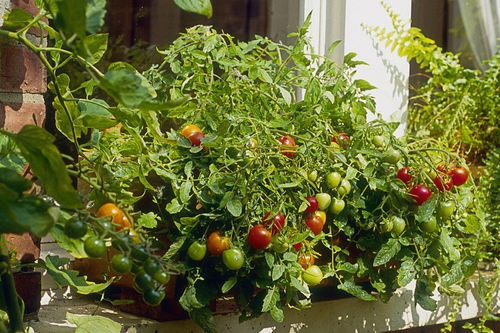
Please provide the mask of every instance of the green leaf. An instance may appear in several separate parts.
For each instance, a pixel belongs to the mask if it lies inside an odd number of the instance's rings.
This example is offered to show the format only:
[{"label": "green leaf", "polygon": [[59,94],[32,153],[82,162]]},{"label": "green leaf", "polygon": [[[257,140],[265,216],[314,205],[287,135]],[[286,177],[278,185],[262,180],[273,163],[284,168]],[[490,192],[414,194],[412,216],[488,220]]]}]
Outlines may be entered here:
[{"label": "green leaf", "polygon": [[180,236],[182,237],[178,237],[175,242],[171,244],[167,251],[163,256],[162,258],[166,260],[172,259],[180,250],[184,244],[187,238],[186,236]]},{"label": "green leaf", "polygon": [[419,222],[425,222],[423,223],[430,221],[434,216],[435,208],[436,210],[437,200],[438,196],[433,196],[423,204],[420,206],[418,206],[417,211],[415,215],[415,219]]},{"label": "green leaf", "polygon": [[189,202],[191,195],[191,191],[193,184],[191,181],[187,181],[183,183],[182,184],[180,188],[179,195],[180,200],[183,204],[187,204]]},{"label": "green leaf", "polygon": [[138,225],[139,225],[145,228],[156,228],[160,217],[153,212],[150,212],[146,214],[142,213],[140,216],[137,220]]},{"label": "green leaf", "polygon": [[226,293],[230,290],[236,285],[237,281],[237,277],[235,276],[230,276],[227,281],[222,285],[221,290],[222,293]]},{"label": "green leaf", "polygon": [[58,11],[56,15],[55,22],[55,26],[63,31],[69,39],[74,33],[78,36],[83,38],[85,36],[86,26],[86,1],[80,0],[56,0],[55,3],[57,6]]},{"label": "green leaf", "polygon": [[142,103],[152,101],[153,96],[149,88],[148,84],[144,82],[144,78],[139,74],[127,68],[121,68],[123,69],[112,70],[108,71],[103,79],[101,80],[100,85],[106,92],[118,102],[129,107],[138,107]]},{"label": "green leaf", "polygon": [[416,270],[414,265],[414,261],[409,260],[407,261],[402,262],[401,266],[398,270],[398,274],[397,278],[398,284],[401,287],[405,286],[409,283],[414,279],[416,274]]},{"label": "green leaf", "polygon": [[173,198],[171,202],[167,204],[165,209],[171,214],[176,214],[180,212],[181,212],[184,207],[185,206],[180,203],[179,202],[177,198]]},{"label": "green leaf", "polygon": [[94,315],[76,315],[68,312],[66,315],[68,322],[77,326],[75,333],[93,333],[97,332],[102,333],[121,333],[122,325],[108,318],[102,316]]},{"label": "green leaf", "polygon": [[275,321],[280,323],[283,322],[284,318],[284,313],[280,305],[278,304],[275,305],[275,306],[271,308],[270,312],[271,316]]},{"label": "green leaf", "polygon": [[100,30],[104,23],[104,19],[106,14],[106,0],[87,0],[86,13],[86,29],[89,34],[94,34]]},{"label": "green leaf", "polygon": [[204,308],[198,308],[193,310],[189,312],[189,314],[192,320],[198,324],[205,332],[210,333],[217,333],[217,329],[216,328],[214,319],[213,314],[207,307],[202,307]]},{"label": "green leaf", "polygon": [[304,296],[309,297],[310,297],[310,293],[309,289],[304,286],[298,279],[292,276],[291,275],[290,280],[291,286],[293,287],[303,294]]},{"label": "green leaf", "polygon": [[94,64],[100,61],[100,60],[106,51],[108,46],[108,36],[107,32],[102,34],[96,34],[88,36],[82,39],[77,48],[78,54],[85,58],[89,63]]},{"label": "green leaf", "polygon": [[78,258],[87,258],[88,256],[84,249],[84,243],[82,239],[75,239],[68,237],[65,233],[61,225],[57,225],[51,229],[50,234],[61,248],[62,248],[69,252],[73,257]]},{"label": "green leaf", "polygon": [[429,311],[433,311],[437,309],[437,304],[435,300],[431,298],[433,291],[429,287],[429,281],[427,276],[423,275],[417,279],[415,293],[415,298],[416,304],[418,304],[424,309]]},{"label": "green leaf", "polygon": [[284,265],[276,265],[272,267],[272,280],[275,281],[281,278],[286,270]]},{"label": "green leaf", "polygon": [[90,101],[78,101],[78,107],[80,111],[80,115],[79,119],[81,119],[84,126],[91,128],[102,129],[109,128],[116,125],[117,121],[113,117],[112,113],[108,112],[109,105],[105,101],[98,99],[93,99]]},{"label": "green leaf", "polygon": [[15,8],[6,12],[3,18],[3,22],[2,29],[11,31],[15,31],[22,28],[26,25],[33,19],[33,15],[22,9],[18,8]]},{"label": "green leaf", "polygon": [[50,213],[50,209],[59,209],[56,207],[50,207],[41,200],[41,199],[33,197],[25,197],[17,200],[15,191],[13,200],[9,200],[5,196],[6,192],[3,192],[3,184],[0,184],[0,197],[1,201],[0,210],[0,234],[7,233],[21,234],[27,232],[32,233],[40,237],[44,236],[48,233],[55,223],[54,216]]},{"label": "green leaf", "polygon": [[391,259],[400,251],[401,247],[401,246],[397,239],[391,238],[387,243],[383,244],[381,248],[375,257],[373,264],[374,267],[383,265],[389,261]]},{"label": "green leaf", "polygon": [[451,260],[456,260],[460,259],[460,252],[455,248],[454,243],[458,241],[450,236],[450,231],[446,228],[442,228],[439,241],[444,250],[447,252]]},{"label": "green leaf", "polygon": [[268,252],[265,252],[264,256],[267,264],[269,268],[271,268],[273,267],[275,262],[274,257],[274,255]]},{"label": "green leaf", "polygon": [[275,290],[274,286],[273,288],[272,288],[268,290],[266,295],[264,298],[262,308],[262,312],[267,312],[271,310],[279,300],[279,292]]},{"label": "green leaf", "polygon": [[232,215],[235,217],[239,217],[242,213],[242,204],[240,200],[235,196],[232,196],[227,203],[226,207],[231,214]]},{"label": "green leaf", "polygon": [[372,301],[376,299],[375,297],[368,293],[360,286],[351,281],[345,281],[339,285],[338,289],[345,291],[350,294],[362,300],[367,301]]},{"label": "green leaf", "polygon": [[367,81],[365,80],[359,79],[354,81],[354,85],[358,88],[363,91],[376,89],[378,88],[372,85]]},{"label": "green leaf", "polygon": [[25,125],[18,134],[12,136],[17,145],[33,171],[41,180],[47,193],[56,199],[59,204],[66,208],[77,208],[81,206],[78,193],[73,187],[72,182],[68,174],[60,153],[52,143],[56,139],[44,129],[31,125]]},{"label": "green leaf", "polygon": [[175,4],[185,11],[191,12],[206,16],[207,18],[211,18],[212,16],[212,8],[211,1],[209,0],[174,0]]}]

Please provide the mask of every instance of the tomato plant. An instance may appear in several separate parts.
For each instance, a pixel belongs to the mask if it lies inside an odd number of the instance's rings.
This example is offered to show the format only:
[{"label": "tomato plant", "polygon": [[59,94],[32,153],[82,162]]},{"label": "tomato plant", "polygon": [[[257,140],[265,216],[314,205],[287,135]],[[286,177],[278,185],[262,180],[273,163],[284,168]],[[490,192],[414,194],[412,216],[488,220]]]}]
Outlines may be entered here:
[{"label": "tomato plant", "polygon": [[147,289],[143,295],[143,298],[144,302],[152,306],[156,306],[160,304],[165,297],[165,293],[163,290]]},{"label": "tomato plant", "polygon": [[86,234],[88,230],[86,223],[80,220],[76,219],[77,220],[70,220],[66,222],[64,229],[65,232],[68,237],[78,239],[76,238],[81,238],[86,235]]},{"label": "tomato plant", "polygon": [[313,213],[318,209],[319,205],[318,200],[314,197],[306,197],[305,199],[307,202],[307,206],[305,210],[306,213]]},{"label": "tomato plant", "polygon": [[441,201],[438,206],[437,211],[437,215],[440,219],[444,221],[450,219],[455,210],[455,206],[454,202],[450,201]]},{"label": "tomato plant", "polygon": [[342,176],[337,172],[331,172],[327,174],[326,179],[327,186],[331,189],[334,189],[338,187],[342,179]]},{"label": "tomato plant", "polygon": [[84,250],[89,255],[87,256],[96,258],[104,256],[106,252],[106,247],[104,242],[100,239],[92,237],[90,237],[85,240],[84,245]]},{"label": "tomato plant", "polygon": [[197,133],[203,133],[201,129],[196,125],[192,124],[186,124],[181,130],[181,135],[188,139],[192,136]]},{"label": "tomato plant", "polygon": [[433,180],[433,182],[438,189],[438,190],[442,192],[451,190],[454,184],[451,178],[439,175],[436,175]]},{"label": "tomato plant", "polygon": [[317,193],[315,197],[318,204],[318,209],[323,211],[327,209],[330,205],[331,201],[331,195],[327,193]]},{"label": "tomato plant", "polygon": [[337,144],[341,147],[343,148],[347,148],[348,147],[350,142],[350,138],[346,133],[340,132],[333,136],[331,140],[331,141]]},{"label": "tomato plant", "polygon": [[315,263],[315,257],[310,254],[301,254],[299,257],[298,261],[300,265],[301,265],[303,269],[306,269]]},{"label": "tomato plant", "polygon": [[343,199],[339,199],[335,198],[331,203],[329,207],[329,211],[334,214],[338,215],[339,214],[344,210],[345,206],[345,202]]}]

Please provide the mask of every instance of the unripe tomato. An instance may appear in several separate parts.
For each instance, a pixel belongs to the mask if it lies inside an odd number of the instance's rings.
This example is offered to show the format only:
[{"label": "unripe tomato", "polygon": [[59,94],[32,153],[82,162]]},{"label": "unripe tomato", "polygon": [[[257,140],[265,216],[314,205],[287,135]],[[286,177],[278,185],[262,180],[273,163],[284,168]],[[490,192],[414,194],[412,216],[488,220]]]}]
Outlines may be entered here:
[{"label": "unripe tomato", "polygon": [[338,187],[341,182],[342,178],[339,172],[330,172],[326,177],[326,182],[327,186],[331,189],[334,189]]},{"label": "unripe tomato", "polygon": [[379,229],[381,233],[388,233],[392,231],[393,227],[393,223],[391,219],[386,219],[379,225]]},{"label": "unripe tomato", "polygon": [[202,131],[197,125],[191,124],[187,124],[187,125],[183,127],[180,134],[186,138],[188,138],[197,133],[202,133]]},{"label": "unripe tomato", "polygon": [[133,258],[138,261],[142,261],[140,262],[147,260],[148,257],[149,259],[149,254],[145,248],[141,247],[132,247],[131,254],[132,258]]},{"label": "unripe tomato", "polygon": [[288,249],[288,243],[277,237],[274,237],[272,240],[271,245],[272,243],[272,250],[280,254],[286,252]]},{"label": "unripe tomato", "polygon": [[412,197],[417,205],[421,205],[426,201],[432,196],[432,192],[424,185],[416,185],[410,189],[409,193]]},{"label": "unripe tomato", "polygon": [[231,248],[223,252],[222,256],[223,262],[226,267],[231,270],[236,270],[240,269],[243,265],[245,260],[243,252],[239,249],[235,248]]},{"label": "unripe tomato", "polygon": [[440,219],[444,221],[450,219],[455,210],[455,205],[454,203],[450,201],[451,202],[441,201],[439,205],[437,210],[437,214]]},{"label": "unripe tomato", "polygon": [[318,266],[314,265],[313,265],[309,267],[302,273],[302,277],[305,282],[309,285],[313,286],[317,285],[321,282],[323,278],[323,274],[321,270]]},{"label": "unripe tomato", "polygon": [[326,210],[329,206],[331,202],[331,198],[330,194],[326,193],[317,193],[315,197],[318,203],[318,206],[319,210]]},{"label": "unripe tomato", "polygon": [[111,264],[112,268],[117,272],[123,274],[130,272],[132,268],[132,261],[126,256],[122,254],[117,254],[112,257]]},{"label": "unripe tomato", "polygon": [[405,183],[410,183],[413,177],[410,175],[409,171],[410,169],[405,167],[398,170],[397,174],[397,178],[404,182]]},{"label": "unripe tomato", "polygon": [[96,258],[104,256],[106,252],[106,247],[104,241],[100,239],[92,237],[90,237],[85,240],[84,245],[84,249],[88,256],[91,257]]},{"label": "unripe tomato", "polygon": [[267,247],[271,241],[271,232],[270,232],[262,225],[259,224],[254,226],[250,229],[247,240],[251,247],[258,250],[263,249]]},{"label": "unripe tomato", "polygon": [[401,234],[404,230],[406,226],[406,223],[404,219],[400,217],[396,216],[393,216],[392,219],[391,218],[393,224],[392,233],[397,236]]},{"label": "unripe tomato", "polygon": [[161,284],[167,284],[170,279],[170,275],[166,272],[164,270],[160,269],[161,270],[156,271],[153,276],[153,279]]},{"label": "unripe tomato", "polygon": [[140,289],[140,290],[145,291],[152,289],[154,289],[154,283],[153,279],[151,275],[142,270],[141,270],[135,275],[134,280],[135,285]]},{"label": "unripe tomato", "polygon": [[388,163],[395,164],[401,159],[401,152],[395,149],[391,148],[389,148],[385,153],[383,159],[383,161]]},{"label": "unripe tomato", "polygon": [[209,252],[213,255],[218,256],[222,254],[223,252],[229,248],[229,238],[224,236],[221,236],[219,232],[217,231],[213,231],[209,236],[207,240],[207,248]]},{"label": "unripe tomato", "polygon": [[86,235],[88,229],[86,223],[80,220],[70,220],[65,223],[64,231],[67,236],[74,239],[81,238]]},{"label": "unripe tomato", "polygon": [[269,215],[270,217],[270,212],[269,212],[265,214],[264,219],[264,226],[267,227],[272,224],[271,230],[273,235],[276,234],[282,230],[282,229],[286,224],[286,220],[284,215],[280,213],[275,216],[271,219],[268,219]]},{"label": "unripe tomato", "polygon": [[314,212],[313,215],[316,216],[320,217],[325,224],[327,220],[326,219],[326,213],[324,211],[318,210]]},{"label": "unripe tomato", "polygon": [[341,213],[344,210],[345,206],[345,202],[344,200],[335,198],[330,205],[329,210],[332,213],[337,215]]},{"label": "unripe tomato", "polygon": [[372,138],[372,142],[376,147],[380,148],[384,148],[386,145],[386,141],[385,137],[380,135],[377,135]]},{"label": "unripe tomato", "polygon": [[296,148],[296,144],[294,140],[291,136],[284,136],[278,139],[278,140],[281,144],[280,150],[281,150],[283,155],[287,157],[292,158],[295,154]]},{"label": "unripe tomato", "polygon": [[339,145],[343,148],[347,148],[349,146],[350,140],[349,136],[346,133],[340,132],[336,134],[338,135],[337,136],[333,136],[331,141],[338,144]]},{"label": "unripe tomato", "polygon": [[308,180],[312,182],[315,182],[317,180],[318,176],[318,172],[315,170],[311,171],[308,175]]},{"label": "unripe tomato", "polygon": [[306,213],[313,213],[317,210],[319,205],[317,200],[315,199],[317,198],[310,196],[312,197],[306,197],[306,201],[308,202],[308,205],[306,209],[305,210]]},{"label": "unripe tomato", "polygon": [[308,216],[306,219],[306,224],[309,229],[316,235],[317,235],[322,232],[325,222],[319,216],[313,215],[312,216]]},{"label": "unripe tomato", "polygon": [[194,241],[189,247],[187,251],[188,257],[195,261],[199,261],[203,260],[205,256],[207,251],[207,245],[203,243],[198,241]]},{"label": "unripe tomato", "polygon": [[144,302],[151,306],[158,306],[162,301],[165,297],[165,291],[161,290],[149,289],[144,292],[143,297]]},{"label": "unripe tomato", "polygon": [[423,222],[419,223],[421,224],[419,225],[422,230],[427,233],[433,233],[437,228],[437,221],[435,217],[433,216],[427,220]]},{"label": "unripe tomato", "polygon": [[[448,176],[440,175],[436,175],[433,181],[438,190],[442,192],[451,190],[454,184],[453,183],[452,179],[447,177]],[[443,182],[444,180],[444,184]]]},{"label": "unripe tomato", "polygon": [[467,181],[469,174],[467,170],[463,167],[454,167],[450,172],[451,178],[454,185],[458,186],[462,185]]},{"label": "unripe tomato", "polygon": [[160,265],[157,261],[152,258],[149,258],[144,262],[143,267],[146,273],[150,274],[152,277],[159,269],[160,271]]},{"label": "unripe tomato", "polygon": [[337,190],[337,192],[341,195],[346,195],[350,193],[351,189],[351,185],[349,181],[345,179],[342,179],[341,183]]},{"label": "unripe tomato", "polygon": [[298,259],[299,264],[303,267],[301,268],[307,269],[309,266],[314,265],[315,261],[315,257],[310,254],[301,254]]}]

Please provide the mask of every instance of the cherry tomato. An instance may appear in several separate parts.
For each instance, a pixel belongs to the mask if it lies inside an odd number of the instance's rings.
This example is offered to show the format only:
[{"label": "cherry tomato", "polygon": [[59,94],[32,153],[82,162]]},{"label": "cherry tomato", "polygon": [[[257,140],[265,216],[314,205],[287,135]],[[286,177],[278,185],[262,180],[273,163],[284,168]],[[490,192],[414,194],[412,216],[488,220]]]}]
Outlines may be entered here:
[{"label": "cherry tomato", "polygon": [[322,232],[325,223],[319,216],[313,215],[312,216],[308,216],[306,219],[306,224],[309,229],[316,235],[317,235]]},{"label": "cherry tomato", "polygon": [[451,202],[442,201],[439,205],[437,210],[437,214],[440,219],[444,221],[450,219],[453,214],[455,210],[455,205],[454,203],[450,201]]},{"label": "cherry tomato", "polygon": [[123,274],[130,272],[132,268],[132,262],[128,257],[123,254],[117,254],[112,257],[111,263],[111,267],[117,272]]},{"label": "cherry tomato", "polygon": [[338,187],[341,182],[342,178],[339,172],[330,172],[326,177],[326,182],[327,186],[331,189],[334,189]]},{"label": "cherry tomato", "polygon": [[154,288],[154,281],[151,275],[142,270],[141,270],[135,275],[134,280],[135,285],[141,290],[146,291]]},{"label": "cherry tomato", "polygon": [[384,219],[384,221],[379,225],[379,229],[381,233],[388,233],[392,231],[393,227],[393,223],[391,219]]},{"label": "cherry tomato", "polygon": [[350,142],[350,138],[346,133],[340,132],[336,134],[338,135],[337,136],[333,136],[331,141],[338,144],[339,145],[343,148],[347,148],[348,147]]},{"label": "cherry tomato", "polygon": [[316,216],[320,217],[325,224],[327,220],[326,219],[326,213],[324,211],[318,210],[314,212],[313,215]]},{"label": "cherry tomato", "polygon": [[200,146],[201,144],[201,142],[204,137],[203,133],[195,133],[192,135],[188,137],[190,138],[188,138],[191,143],[192,146]]},{"label": "cherry tomato", "polygon": [[[450,191],[453,186],[454,185],[452,179],[442,175],[436,175],[433,181],[438,190],[442,192],[445,191]],[[444,180],[444,185],[443,183]]]},{"label": "cherry tomato", "polygon": [[420,223],[420,227],[424,232],[429,233],[433,233],[437,228],[437,222],[436,218],[432,216],[430,219]]},{"label": "cherry tomato", "polygon": [[106,247],[104,241],[100,239],[92,237],[90,237],[85,240],[84,245],[84,249],[88,256],[91,257],[96,258],[104,256],[106,252]]},{"label": "cherry tomato", "polygon": [[143,267],[146,273],[150,274],[152,277],[159,269],[160,271],[160,265],[157,261],[152,258],[149,258],[144,262]]},{"label": "cherry tomato", "polygon": [[341,195],[346,195],[350,193],[351,189],[351,185],[349,181],[345,179],[342,179],[341,183],[337,190],[337,192]]},{"label": "cherry tomato", "polygon": [[309,254],[301,254],[298,259],[299,264],[305,269],[307,269],[309,266],[314,265],[315,261],[315,257]]},{"label": "cherry tomato", "polygon": [[372,138],[372,142],[376,147],[380,148],[384,148],[386,145],[386,141],[385,137],[380,135],[377,135]]},{"label": "cherry tomato", "polygon": [[395,164],[401,159],[401,152],[395,149],[391,148],[389,148],[385,153],[383,159],[383,161],[388,163]]},{"label": "cherry tomato", "polygon": [[317,180],[318,176],[318,172],[315,170],[311,171],[308,175],[308,180],[312,182],[315,182]]},{"label": "cherry tomato", "polygon": [[142,261],[140,262],[147,260],[148,257],[149,259],[149,253],[142,247],[132,247],[131,254],[132,258],[133,258],[138,261]]},{"label": "cherry tomato", "polygon": [[213,231],[209,236],[207,240],[207,248],[209,252],[213,255],[218,256],[222,254],[223,252],[229,248],[229,238],[224,236],[221,236],[219,232],[217,231]]},{"label": "cherry tomato", "polygon": [[417,205],[421,205],[426,201],[432,196],[432,192],[424,185],[415,185],[415,186],[411,188],[409,192],[412,197]]},{"label": "cherry tomato", "polygon": [[251,138],[247,143],[246,145],[248,149],[254,150],[254,149],[258,148],[258,142],[255,138]]},{"label": "cherry tomato", "polygon": [[397,236],[401,234],[404,230],[406,226],[406,223],[404,219],[398,216],[393,216],[392,219],[391,218],[393,224],[392,233]]},{"label": "cherry tomato", "polygon": [[224,251],[222,255],[223,262],[226,267],[231,270],[236,270],[240,269],[243,265],[245,260],[243,252],[239,249],[235,248],[231,248],[229,249]]},{"label": "cherry tomato", "polygon": [[302,277],[305,282],[309,285],[313,286],[317,285],[321,282],[323,278],[323,274],[321,270],[318,266],[314,265],[313,265],[309,267],[302,273]]},{"label": "cherry tomato", "polygon": [[449,173],[451,176],[452,181],[455,186],[459,186],[464,184],[467,180],[469,175],[469,172],[463,167],[454,167]]},{"label": "cherry tomato", "polygon": [[164,270],[160,269],[161,270],[156,271],[153,276],[153,279],[161,284],[167,284],[170,279],[170,275],[166,272]]},{"label": "cherry tomato", "polygon": [[397,174],[397,178],[401,180],[402,182],[407,183],[411,182],[412,178],[414,178],[410,175],[409,171],[410,169],[405,167],[398,170]]},{"label": "cherry tomato", "polygon": [[207,250],[207,245],[203,243],[198,241],[194,241],[189,247],[187,251],[188,257],[195,261],[201,261],[205,257]]},{"label": "cherry tomato", "polygon": [[259,224],[252,227],[248,235],[248,242],[252,248],[259,250],[267,247],[271,241],[271,232],[270,232],[262,225]]},{"label": "cherry tomato", "polygon": [[124,228],[130,228],[131,224],[124,212],[113,203],[106,203],[99,208],[97,214],[98,217],[108,217],[115,227],[116,230],[120,230]]},{"label": "cherry tomato", "polygon": [[181,135],[185,137],[186,138],[188,138],[197,133],[202,133],[202,131],[197,125],[191,124],[187,124],[189,125],[184,126],[181,131]]},{"label": "cherry tomato", "polygon": [[311,213],[315,212],[318,208],[319,205],[317,200],[315,199],[317,198],[310,196],[312,197],[307,197],[305,198],[308,203],[308,205],[306,209],[305,210],[306,213]]},{"label": "cherry tomato", "polygon": [[295,154],[296,148],[296,144],[294,139],[290,136],[284,136],[278,139],[278,140],[281,144],[282,145],[280,149],[281,150],[283,155],[287,157],[292,158]]},{"label": "cherry tomato", "polygon": [[326,193],[317,193],[315,197],[318,203],[318,207],[319,209],[324,211],[325,210],[328,208],[331,202],[331,198],[330,194]]},{"label": "cherry tomato", "polygon": [[64,230],[65,234],[69,237],[74,239],[81,238],[86,235],[88,229],[86,223],[80,220],[70,220],[65,223]]},{"label": "cherry tomato", "polygon": [[271,231],[273,235],[279,233],[286,224],[286,220],[284,215],[280,213],[275,216],[271,219],[268,219],[269,215],[270,217],[270,212],[269,212],[265,214],[264,219],[264,226],[267,227],[272,224]]},{"label": "cherry tomato", "polygon": [[162,301],[165,297],[165,291],[161,290],[161,291],[153,289],[149,289],[144,292],[143,297],[144,302],[151,306],[158,306]]},{"label": "cherry tomato", "polygon": [[344,210],[345,206],[345,202],[344,200],[335,198],[331,203],[329,209],[330,212],[337,215],[341,213]]},{"label": "cherry tomato", "polygon": [[294,244],[292,246],[294,250],[299,251],[302,247],[303,246],[302,242]]},{"label": "cherry tomato", "polygon": [[288,243],[277,237],[273,237],[271,244],[272,244],[272,250],[278,253],[283,253],[287,251],[288,249]]}]

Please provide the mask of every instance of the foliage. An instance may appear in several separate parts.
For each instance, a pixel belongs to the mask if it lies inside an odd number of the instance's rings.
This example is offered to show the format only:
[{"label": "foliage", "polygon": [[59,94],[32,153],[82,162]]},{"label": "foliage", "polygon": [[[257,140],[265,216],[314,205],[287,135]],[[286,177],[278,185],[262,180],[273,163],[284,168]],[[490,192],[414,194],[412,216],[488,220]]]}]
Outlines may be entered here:
[{"label": "foliage", "polygon": [[122,326],[118,323],[108,318],[101,316],[96,315],[86,316],[79,316],[68,312],[66,315],[68,322],[77,326],[75,333],[97,332],[108,333],[117,333],[121,332]]}]

